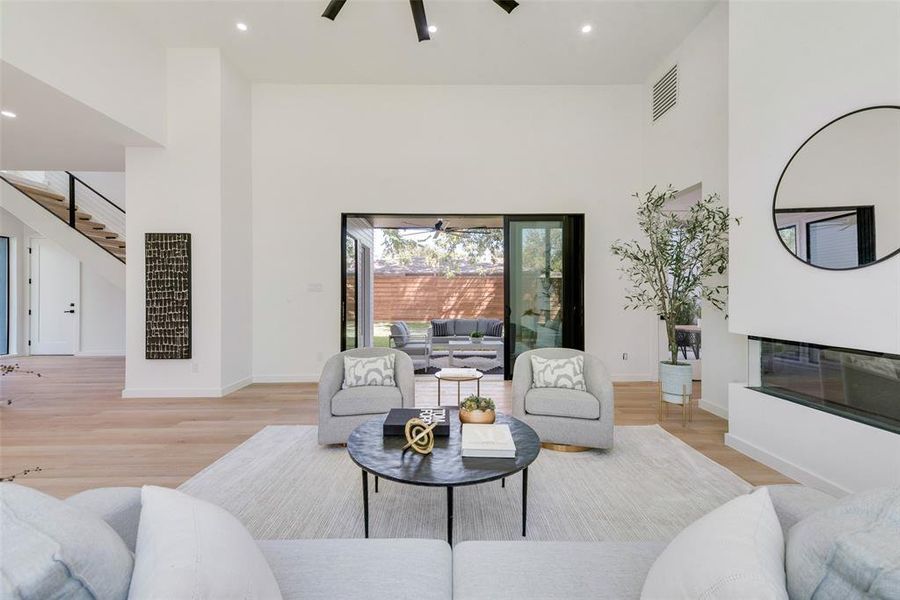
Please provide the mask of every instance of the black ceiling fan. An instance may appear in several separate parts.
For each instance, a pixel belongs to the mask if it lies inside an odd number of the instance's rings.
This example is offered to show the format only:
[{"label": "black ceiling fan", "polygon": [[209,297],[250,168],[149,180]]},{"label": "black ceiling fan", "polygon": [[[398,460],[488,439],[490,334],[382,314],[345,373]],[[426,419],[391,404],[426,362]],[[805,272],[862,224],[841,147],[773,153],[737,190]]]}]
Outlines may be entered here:
[{"label": "black ceiling fan", "polygon": [[[410,0],[410,5],[419,41],[430,40],[430,36],[424,6],[424,0]],[[347,0],[331,0],[322,15],[324,17],[334,21],[338,14],[340,12]],[[494,0],[492,1],[509,14],[518,6],[518,2],[514,0]]]},{"label": "black ceiling fan", "polygon": [[[455,235],[476,234],[486,234],[491,232],[491,228],[484,226],[456,227],[447,225],[444,219],[440,218],[429,228],[433,231],[432,237],[436,238],[439,233]],[[413,222],[404,221],[404,224],[408,226],[412,231],[400,235],[403,237],[408,237],[421,235],[429,229]]]}]

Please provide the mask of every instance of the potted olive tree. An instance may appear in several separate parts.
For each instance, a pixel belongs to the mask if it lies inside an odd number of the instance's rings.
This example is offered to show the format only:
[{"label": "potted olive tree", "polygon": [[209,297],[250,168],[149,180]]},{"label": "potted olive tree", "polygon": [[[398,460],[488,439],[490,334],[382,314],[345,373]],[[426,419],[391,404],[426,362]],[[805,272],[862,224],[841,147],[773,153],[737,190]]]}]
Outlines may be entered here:
[{"label": "potted olive tree", "polygon": [[667,205],[677,193],[670,187],[663,191],[652,189],[644,195],[634,194],[638,201],[637,216],[639,226],[645,238],[642,242],[617,240],[610,249],[622,262],[620,270],[631,285],[626,294],[626,309],[654,310],[666,323],[668,355],[659,365],[659,380],[665,398],[680,403],[684,386],[691,389],[692,365],[679,362],[676,332],[677,317],[693,306],[700,297],[717,309],[724,310],[728,286],[714,281],[714,276],[724,274],[728,261],[728,233],[730,221],[728,209],[721,204],[718,194],[699,199],[687,212],[672,212]]}]

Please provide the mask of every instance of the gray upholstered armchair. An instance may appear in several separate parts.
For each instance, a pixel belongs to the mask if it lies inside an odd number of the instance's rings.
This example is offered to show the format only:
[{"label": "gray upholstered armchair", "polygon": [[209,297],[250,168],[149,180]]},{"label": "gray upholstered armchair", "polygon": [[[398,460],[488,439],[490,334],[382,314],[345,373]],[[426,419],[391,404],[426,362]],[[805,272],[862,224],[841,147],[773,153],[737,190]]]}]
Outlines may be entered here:
[{"label": "gray upholstered armchair", "polygon": [[[346,351],[332,356],[324,366],[318,385],[319,411],[318,440],[320,444],[334,444],[345,443],[354,428],[365,421],[377,415],[387,413],[392,408],[412,408],[415,404],[414,396],[415,384],[412,361],[408,355],[397,350],[385,348],[360,348]],[[344,378],[344,355],[366,358],[384,355],[394,353],[394,377],[396,386],[365,386],[342,389]]]},{"label": "gray upholstered armchair", "polygon": [[[524,352],[519,355],[515,363],[513,377],[513,416],[529,424],[538,434],[543,443],[585,448],[609,448],[613,447],[614,427],[614,393],[611,380],[603,363],[595,356],[576,350],[560,348],[547,348]],[[584,355],[584,374],[586,391],[560,388],[533,388],[532,354],[547,359],[560,359]]]}]

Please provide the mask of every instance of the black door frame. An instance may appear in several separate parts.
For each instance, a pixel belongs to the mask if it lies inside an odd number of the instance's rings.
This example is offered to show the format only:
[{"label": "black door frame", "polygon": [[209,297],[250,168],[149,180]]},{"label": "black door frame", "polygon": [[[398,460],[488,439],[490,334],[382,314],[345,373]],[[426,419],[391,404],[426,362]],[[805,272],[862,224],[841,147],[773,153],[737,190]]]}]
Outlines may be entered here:
[{"label": "black door frame", "polygon": [[504,214],[504,377],[507,381],[512,378],[513,369],[512,358],[515,347],[515,333],[510,322],[511,313],[510,266],[511,247],[510,224],[514,222],[547,221],[558,220],[563,222],[563,294],[562,347],[584,351],[584,214],[572,213],[536,213],[534,214]]},{"label": "black door frame", "polygon": [[340,238],[341,250],[340,276],[341,288],[340,327],[341,351],[346,350],[346,286],[344,282],[347,256],[346,255],[347,218],[398,217],[418,218],[489,217],[503,218],[504,247],[504,379],[511,379],[513,365],[509,364],[514,341],[510,331],[509,280],[509,224],[511,220],[525,221],[534,220],[563,220],[563,238],[563,295],[565,302],[563,309],[563,347],[584,350],[584,213],[504,213],[489,212],[481,213],[425,213],[403,212],[396,213],[382,212],[341,212]]}]

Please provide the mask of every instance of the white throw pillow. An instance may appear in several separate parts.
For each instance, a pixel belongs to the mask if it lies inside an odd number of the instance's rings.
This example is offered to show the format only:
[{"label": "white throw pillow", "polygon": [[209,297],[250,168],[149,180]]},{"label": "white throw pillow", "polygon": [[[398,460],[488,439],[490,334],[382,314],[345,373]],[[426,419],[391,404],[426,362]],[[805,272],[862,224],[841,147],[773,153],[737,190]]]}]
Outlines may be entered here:
[{"label": "white throw pillow", "polygon": [[363,357],[344,356],[344,379],[342,387],[346,389],[351,387],[370,386],[395,386],[394,368],[395,356],[392,352],[383,356]]},{"label": "white throw pillow", "polygon": [[751,494],[738,497],[702,517],[680,532],[655,561],[645,581],[641,596],[642,600],[666,599],[719,600],[743,599],[764,600],[772,599],[787,600],[784,565],[784,543],[783,534],[767,488],[760,488]]},{"label": "white throw pillow", "polygon": [[135,564],[128,600],[189,598],[193,600],[233,599],[248,600],[280,600],[281,596],[275,577],[256,543],[238,520],[222,508],[175,490],[147,485],[142,490],[142,507],[135,554]]},{"label": "white throw pillow", "polygon": [[580,355],[562,359],[546,359],[535,355],[531,355],[534,388],[562,388],[586,391],[583,369],[584,358]]}]

